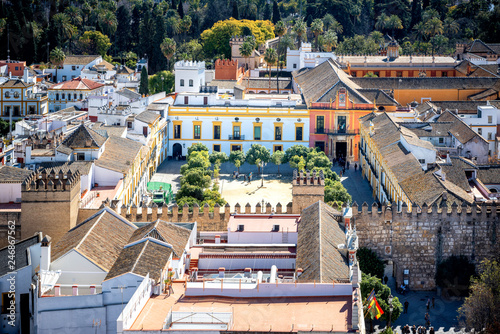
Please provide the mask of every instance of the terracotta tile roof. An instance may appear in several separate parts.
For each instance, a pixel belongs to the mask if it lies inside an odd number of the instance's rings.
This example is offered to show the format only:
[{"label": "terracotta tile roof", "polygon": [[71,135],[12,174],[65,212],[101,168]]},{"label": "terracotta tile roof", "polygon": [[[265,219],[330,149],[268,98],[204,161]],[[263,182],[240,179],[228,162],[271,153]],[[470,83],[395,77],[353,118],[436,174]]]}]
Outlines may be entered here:
[{"label": "terracotta tile roof", "polygon": [[477,178],[484,184],[500,184],[500,165],[494,165],[485,167],[482,166],[479,168]]},{"label": "terracotta tile roof", "polygon": [[171,257],[173,252],[171,248],[167,244],[152,238],[147,238],[125,246],[109,271],[105,279],[106,280],[128,273],[133,273],[144,277],[149,273],[151,279],[154,279],[157,283],[160,281],[162,271],[166,268],[167,264]]},{"label": "terracotta tile roof", "polygon": [[458,117],[454,114],[449,111],[445,111],[439,117],[436,121],[443,122],[453,122],[453,124],[450,128],[449,131],[460,143],[464,144],[475,138],[477,138],[482,141],[488,143],[483,137],[479,135]]},{"label": "terracotta tile roof", "polygon": [[450,157],[451,163],[440,163],[439,166],[445,174],[445,179],[448,180],[461,188],[467,192],[471,190],[468,179],[465,172],[466,170],[470,170],[477,169],[477,167],[473,166],[466,162],[460,157]]},{"label": "terracotta tile roof", "polygon": [[50,87],[49,90],[92,90],[104,87],[104,84],[101,84],[91,80],[84,78],[78,77],[71,80],[56,84]]},{"label": "terracotta tile roof", "polygon": [[356,77],[350,79],[356,84],[363,88],[394,89],[400,90],[427,89],[481,89],[485,90],[491,88],[496,84],[500,82],[500,78],[450,77],[415,77],[389,78],[385,77],[381,78]]},{"label": "terracotta tile roof", "polygon": [[126,134],[127,130],[128,129],[124,126],[108,126],[103,123],[94,123],[92,129],[99,133],[100,133],[106,137],[106,138],[111,137],[122,137]]},{"label": "terracotta tile roof", "polygon": [[3,165],[5,166],[0,166],[0,183],[20,183],[24,182],[25,179],[33,173],[33,171],[28,170],[20,168],[9,166]]},{"label": "terracotta tile roof", "polygon": [[358,103],[372,103],[357,89],[362,88],[350,79],[353,79],[343,71],[333,60],[329,59],[316,67],[312,69],[303,69],[292,72],[292,76],[299,87],[303,95],[307,105],[309,106],[311,102],[329,102],[335,99],[337,90],[341,88],[346,88],[350,93],[349,98]]},{"label": "terracotta tile roof", "polygon": [[103,69],[107,71],[111,71],[115,69],[115,67],[114,65],[110,63],[105,60],[104,60],[98,64],[93,66],[92,68],[98,70],[99,70]]},{"label": "terracotta tile roof", "polygon": [[118,257],[124,245],[126,245],[132,234],[137,229],[134,225],[118,215],[108,208],[104,208],[80,224],[68,231],[53,248],[52,253],[52,261],[56,260],[70,251],[75,250],[104,270],[109,271]]},{"label": "terracotta tile roof", "polygon": [[376,102],[377,105],[391,105],[396,106],[400,104],[392,97],[387,94],[387,93],[380,89],[375,89],[367,88],[369,89],[362,88],[357,90],[371,101]]},{"label": "terracotta tile roof", "polygon": [[496,51],[492,49],[489,45],[483,42],[479,39],[475,39],[470,45],[466,47],[465,51],[471,53],[497,53]]},{"label": "terracotta tile roof", "polygon": [[[251,78],[248,80],[248,84],[249,89],[269,89],[269,78]],[[292,89],[291,78],[280,78],[279,83],[279,89]],[[276,80],[275,78],[271,78],[271,84],[270,88],[272,89],[276,89]],[[244,78],[242,84],[245,84],[247,81]],[[212,81],[209,85],[213,86]]]},{"label": "terracotta tile roof", "polygon": [[64,65],[86,65],[93,61],[102,56],[96,55],[69,55],[71,56],[66,56],[64,63]]},{"label": "terracotta tile roof", "polygon": [[11,261],[10,263],[11,258],[9,258],[9,247],[7,246],[1,249],[0,250],[0,278],[8,273],[16,271],[25,267],[29,265],[29,261],[28,248],[35,245],[41,241],[41,233],[38,233],[33,236],[19,241],[15,243],[15,262],[14,264],[15,268],[10,267]]},{"label": "terracotta tile roof", "polygon": [[135,116],[135,119],[139,121],[143,122],[147,124],[155,124],[153,123],[161,117],[158,113],[157,113],[146,110]]},{"label": "terracotta tile roof", "polygon": [[117,70],[117,74],[130,74],[134,73],[134,70],[131,69],[126,66],[122,66]]},{"label": "terracotta tile roof", "polygon": [[389,58],[385,56],[340,56],[341,60],[345,63],[349,62],[352,65],[350,66],[358,68],[366,63],[369,68],[371,64],[373,65],[397,66],[401,68],[406,65],[409,67],[423,64],[428,66],[434,64],[438,67],[441,67],[445,65],[449,66],[453,66],[455,63],[455,58],[448,56],[434,56],[436,57],[428,56],[399,56],[396,58]]},{"label": "terracotta tile roof", "polygon": [[56,150],[57,151],[66,155],[69,155],[73,153],[73,150],[70,148],[62,144],[58,146]]},{"label": "terracotta tile roof", "polygon": [[336,221],[335,217],[339,213],[323,202],[318,201],[302,211],[300,223],[298,229],[296,268],[302,268],[303,272],[298,279],[299,281],[327,283],[339,280],[350,280],[350,275],[348,261],[345,250],[340,250],[338,246],[346,243],[346,238],[344,226]]},{"label": "terracotta tile roof", "polygon": [[147,237],[152,237],[169,244],[173,246],[174,256],[179,258],[182,256],[191,234],[191,230],[162,220],[158,220],[146,225],[136,230],[130,239],[131,243]]},{"label": "terracotta tile roof", "polygon": [[66,146],[72,149],[79,148],[99,148],[106,142],[107,138],[98,133],[87,126],[82,124],[66,137],[62,143],[62,145]]},{"label": "terracotta tile roof", "polygon": [[73,174],[77,171],[79,171],[80,175],[89,175],[90,171],[92,167],[93,163],[92,161],[73,161],[69,162],[44,162],[40,163],[40,167],[42,167],[49,175],[53,171],[58,174],[61,169],[65,173],[70,170]]},{"label": "terracotta tile roof", "polygon": [[140,143],[126,138],[116,137],[110,137],[107,141],[105,150],[98,160],[95,160],[95,164],[100,167],[123,173],[127,173],[130,169],[134,160],[141,151],[143,145]]},{"label": "terracotta tile roof", "polygon": [[32,84],[28,84],[23,81],[19,79],[11,79],[7,81],[1,84],[0,83],[0,87],[5,88],[24,88],[29,87],[34,85]]}]

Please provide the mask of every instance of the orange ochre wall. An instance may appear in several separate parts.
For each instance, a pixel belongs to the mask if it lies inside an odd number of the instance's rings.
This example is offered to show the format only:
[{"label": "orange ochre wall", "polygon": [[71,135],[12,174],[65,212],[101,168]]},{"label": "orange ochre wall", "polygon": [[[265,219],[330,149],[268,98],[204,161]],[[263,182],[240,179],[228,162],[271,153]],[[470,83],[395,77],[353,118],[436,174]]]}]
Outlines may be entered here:
[{"label": "orange ochre wall", "polygon": [[[412,89],[414,90],[406,89],[394,89],[394,99],[398,101],[402,105],[406,105],[414,101],[414,100],[420,103],[427,100],[440,101],[454,101],[452,100],[464,101],[468,100],[469,95],[470,96],[481,92],[485,89],[466,89],[462,90],[456,89]],[[495,99],[497,95],[493,95],[491,99]]]}]

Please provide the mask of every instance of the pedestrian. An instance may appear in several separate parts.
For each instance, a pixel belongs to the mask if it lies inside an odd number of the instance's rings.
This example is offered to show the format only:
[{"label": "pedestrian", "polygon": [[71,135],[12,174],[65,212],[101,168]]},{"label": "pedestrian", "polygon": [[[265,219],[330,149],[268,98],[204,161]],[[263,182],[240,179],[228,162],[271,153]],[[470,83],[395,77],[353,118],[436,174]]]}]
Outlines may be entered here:
[{"label": "pedestrian", "polygon": [[428,312],[425,314],[425,320],[426,326],[430,326],[430,316]]},{"label": "pedestrian", "polygon": [[356,162],[354,167],[355,171],[357,171],[357,168],[358,166]]},{"label": "pedestrian", "polygon": [[247,180],[247,176],[248,175],[244,174],[244,179],[245,183]]},{"label": "pedestrian", "polygon": [[346,169],[345,164],[342,169],[343,174],[345,174]]},{"label": "pedestrian", "polygon": [[339,177],[342,178],[343,173],[342,169],[339,173]]},{"label": "pedestrian", "polygon": [[431,326],[429,329],[429,334],[435,334],[435,331],[433,327]]},{"label": "pedestrian", "polygon": [[415,334],[417,333],[417,329],[415,325],[413,325],[412,328],[412,333]]},{"label": "pedestrian", "polygon": [[347,170],[349,170],[350,166],[350,162],[348,160],[346,164],[347,164]]},{"label": "pedestrian", "polygon": [[431,302],[430,299],[428,299],[426,305],[427,311],[429,311]]},{"label": "pedestrian", "polygon": [[388,277],[386,276],[384,276],[384,284],[388,285],[387,284],[388,280]]},{"label": "pedestrian", "polygon": [[404,313],[407,314],[408,312],[409,303],[407,299],[404,303]]},{"label": "pedestrian", "polygon": [[432,308],[436,307],[435,306],[435,298],[433,295],[432,300]]}]

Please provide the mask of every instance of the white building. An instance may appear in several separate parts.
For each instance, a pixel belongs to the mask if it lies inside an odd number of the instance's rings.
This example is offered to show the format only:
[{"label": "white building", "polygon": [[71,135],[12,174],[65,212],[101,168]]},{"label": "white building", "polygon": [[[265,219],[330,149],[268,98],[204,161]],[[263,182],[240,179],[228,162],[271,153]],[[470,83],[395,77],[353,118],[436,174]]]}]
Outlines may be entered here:
[{"label": "white building", "polygon": [[497,131],[498,127],[500,124],[500,109],[497,108],[491,105],[484,106],[478,106],[476,114],[459,114],[459,116],[463,122],[470,126],[474,131],[488,141],[489,147],[489,155],[491,156],[499,153],[495,147],[496,139],[499,135]]},{"label": "white building", "polygon": [[301,47],[297,50],[290,50],[290,48],[287,49],[286,70],[290,72],[304,68],[313,68],[331,58],[336,59],[335,54],[330,52],[312,52],[311,43],[306,43],[302,42]]},{"label": "white building", "polygon": [[54,76],[56,82],[67,81],[81,76],[82,71],[91,69],[94,66],[99,64],[104,61],[101,56],[97,55],[67,55],[61,68],[57,69],[50,69]]},{"label": "white building", "polygon": [[76,103],[78,104],[85,100],[90,96],[101,96],[104,94],[106,85],[84,78],[78,77],[52,86],[48,89],[49,105],[49,111],[52,112],[67,108],[70,104],[74,105]]},{"label": "white building", "polygon": [[248,95],[246,99],[225,98],[213,93],[181,93],[176,96],[174,105],[170,107],[168,116],[169,124],[169,153],[174,157],[187,155],[187,149],[194,143],[203,143],[209,148],[210,152],[219,151],[229,154],[233,150],[248,150],[252,144],[258,143],[263,145],[272,152],[279,150],[285,150],[295,144],[309,145],[309,114],[299,95],[268,95],[264,98],[258,95]]},{"label": "white building", "polygon": [[189,61],[180,61],[174,64],[175,76],[175,92],[199,92],[200,88],[205,85],[205,62]]}]

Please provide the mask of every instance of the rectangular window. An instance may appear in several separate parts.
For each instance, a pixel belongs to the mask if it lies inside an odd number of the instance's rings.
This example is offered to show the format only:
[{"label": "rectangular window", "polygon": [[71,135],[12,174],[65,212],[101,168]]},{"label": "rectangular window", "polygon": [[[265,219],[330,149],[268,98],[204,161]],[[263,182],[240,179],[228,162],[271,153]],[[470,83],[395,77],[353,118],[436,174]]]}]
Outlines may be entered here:
[{"label": "rectangular window", "polygon": [[482,128],[478,128],[478,134],[481,135],[482,135]]},{"label": "rectangular window", "polygon": [[204,98],[204,105],[208,105],[208,97],[204,97],[203,100]]},{"label": "rectangular window", "polygon": [[273,145],[273,152],[279,151],[283,151],[283,146],[281,145]]},{"label": "rectangular window", "polygon": [[242,149],[241,145],[237,144],[232,144],[231,147],[231,151],[241,151]]},{"label": "rectangular window", "polygon": [[418,160],[420,164],[425,164],[425,159],[420,159]]},{"label": "rectangular window", "polygon": [[128,129],[132,129],[132,124],[134,123],[130,122],[127,122],[127,127]]},{"label": "rectangular window", "polygon": [[352,77],[356,77],[357,75],[356,76],[356,71],[352,71],[351,74]]},{"label": "rectangular window", "polygon": [[402,77],[402,71],[397,71],[396,73],[396,77]]},{"label": "rectangular window", "polygon": [[201,139],[201,125],[194,125],[194,139]]},{"label": "rectangular window", "polygon": [[297,126],[296,129],[296,141],[302,141],[303,139],[303,127],[301,126]]},{"label": "rectangular window", "polygon": [[439,144],[443,144],[444,142],[444,138],[440,137],[439,140]]},{"label": "rectangular window", "polygon": [[2,293],[2,314],[6,314],[10,312],[9,311],[8,308],[9,308],[11,304],[15,302],[15,294],[12,294],[8,292],[4,292],[6,293]]},{"label": "rectangular window", "polygon": [[29,114],[35,114],[35,106],[29,106]]},{"label": "rectangular window", "polygon": [[493,133],[489,132],[488,135],[488,140],[493,140]]},{"label": "rectangular window", "polygon": [[5,107],[4,116],[10,116],[10,112],[11,108],[10,106],[7,106]]},{"label": "rectangular window", "polygon": [[14,106],[13,109],[13,116],[20,116],[20,110],[19,106]]},{"label": "rectangular window", "polygon": [[221,139],[221,126],[219,125],[214,125],[214,130],[213,139]]},{"label": "rectangular window", "polygon": [[67,76],[62,76],[62,81],[66,81],[67,80]]},{"label": "rectangular window", "polygon": [[236,140],[240,140],[241,137],[240,126],[234,126],[233,129],[233,138]]},{"label": "rectangular window", "polygon": [[261,140],[261,126],[254,126],[254,140]]},{"label": "rectangular window", "polygon": [[146,138],[148,135],[148,128],[149,127],[145,126],[143,128],[143,134]]},{"label": "rectangular window", "polygon": [[220,152],[221,150],[221,145],[219,144],[214,144],[213,147],[213,151],[216,152]]},{"label": "rectangular window", "polygon": [[337,127],[338,133],[346,133],[346,116],[338,116],[337,121]]},{"label": "rectangular window", "polygon": [[296,69],[297,68],[297,64],[293,64],[293,68]]},{"label": "rectangular window", "polygon": [[180,124],[176,124],[175,126],[174,124],[174,139],[180,139],[181,137],[181,126]]},{"label": "rectangular window", "polygon": [[76,70],[76,66],[72,66],[72,69],[73,71]]},{"label": "rectangular window", "polygon": [[324,116],[317,116],[316,121],[316,133],[322,134],[323,132],[324,134]]},{"label": "rectangular window", "polygon": [[448,76],[448,72],[447,71],[443,71],[442,73],[442,77],[447,77]]},{"label": "rectangular window", "polygon": [[493,122],[492,117],[490,114],[488,117],[488,124],[491,124]]},{"label": "rectangular window", "polygon": [[184,104],[186,104],[186,106],[189,102],[189,98],[190,97],[186,96],[184,98]]},{"label": "rectangular window", "polygon": [[282,128],[280,126],[276,126],[275,129],[275,140],[282,140]]},{"label": "rectangular window", "polygon": [[85,154],[83,153],[77,153],[77,160],[80,161],[84,161],[85,159]]}]

